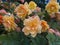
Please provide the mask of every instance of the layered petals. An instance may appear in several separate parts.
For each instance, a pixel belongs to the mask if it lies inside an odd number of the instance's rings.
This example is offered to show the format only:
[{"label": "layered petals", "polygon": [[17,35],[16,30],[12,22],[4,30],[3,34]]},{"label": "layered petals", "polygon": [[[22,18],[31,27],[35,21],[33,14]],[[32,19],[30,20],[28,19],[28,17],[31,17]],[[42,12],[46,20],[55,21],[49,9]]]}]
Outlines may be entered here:
[{"label": "layered petals", "polygon": [[10,15],[6,15],[4,16],[3,17],[3,24],[6,30],[9,32],[13,30],[15,30],[15,29],[17,26],[15,22],[14,21],[14,16],[12,15],[8,16]]},{"label": "layered petals", "polygon": [[46,21],[42,20],[41,20],[42,32],[46,32],[49,28],[49,26]]},{"label": "layered petals", "polygon": [[59,11],[59,3],[58,3],[55,1],[51,0],[46,6],[46,11],[50,14],[51,14],[55,13]]},{"label": "layered petals", "polygon": [[40,24],[40,20],[38,16],[33,17],[35,18],[31,17],[29,17],[29,18],[24,20],[24,24],[25,26],[22,31],[23,31],[25,35],[27,35],[31,34],[32,37],[34,37],[38,34],[36,33],[41,33],[41,30],[42,28]]}]

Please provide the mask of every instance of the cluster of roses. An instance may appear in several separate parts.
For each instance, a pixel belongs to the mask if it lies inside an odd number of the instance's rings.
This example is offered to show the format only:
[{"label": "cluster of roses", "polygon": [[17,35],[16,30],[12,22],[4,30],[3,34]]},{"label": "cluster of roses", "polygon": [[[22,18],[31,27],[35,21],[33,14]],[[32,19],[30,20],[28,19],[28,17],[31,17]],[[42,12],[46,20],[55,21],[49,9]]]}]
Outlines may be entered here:
[{"label": "cluster of roses", "polygon": [[[14,11],[18,17],[19,18],[23,21],[23,25],[25,26],[22,28],[22,32],[24,32],[25,35],[31,35],[33,37],[35,37],[39,33],[39,34],[43,32],[47,32],[49,28],[49,26],[46,21],[40,19],[38,15],[35,15],[35,16],[28,16],[33,13],[32,12],[34,12],[34,11],[40,11],[41,8],[37,7],[37,4],[35,2],[32,1],[31,2],[29,2],[29,4],[26,2],[24,4],[21,4],[20,5],[16,7],[15,11]],[[9,33],[11,30],[16,30],[16,29],[19,26],[15,23],[14,15],[13,14],[10,14],[8,15],[6,12],[4,16],[0,15],[0,24],[3,24],[5,28],[5,30],[7,30]],[[56,0],[53,1],[53,0],[52,0],[46,5],[46,9],[48,13],[55,13],[55,12],[58,12],[59,9],[59,6],[58,3],[56,2]],[[26,15],[28,18],[26,18]],[[53,4],[53,3],[55,3]],[[52,2],[51,1],[52,1]]]}]

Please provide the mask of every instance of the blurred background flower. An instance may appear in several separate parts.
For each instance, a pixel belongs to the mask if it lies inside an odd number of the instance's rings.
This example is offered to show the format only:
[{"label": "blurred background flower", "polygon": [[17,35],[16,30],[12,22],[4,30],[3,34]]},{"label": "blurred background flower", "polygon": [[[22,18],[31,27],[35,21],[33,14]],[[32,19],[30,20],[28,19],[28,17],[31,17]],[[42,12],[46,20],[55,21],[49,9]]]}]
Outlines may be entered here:
[{"label": "blurred background flower", "polygon": [[49,28],[49,26],[46,21],[42,20],[41,19],[42,31],[43,32],[47,32],[47,31]]},{"label": "blurred background flower", "polygon": [[28,13],[28,9],[29,10],[25,5],[21,4],[17,7],[16,6],[15,12],[16,12],[18,17],[22,19],[24,19]]},{"label": "blurred background flower", "polygon": [[29,9],[34,10],[36,9],[37,5],[34,1],[30,1],[29,4]]},{"label": "blurred background flower", "polygon": [[60,32],[59,31],[55,29],[56,30],[52,29],[49,29],[49,33],[55,34],[56,35],[60,37]]},{"label": "blurred background flower", "polygon": [[46,11],[51,14],[55,13],[59,11],[59,3],[56,1],[49,1],[49,2],[46,6]]},{"label": "blurred background flower", "polygon": [[14,21],[14,16],[12,15],[8,16],[10,15],[7,15],[3,16],[3,24],[6,30],[6,31],[11,32],[9,31],[15,30],[15,29],[17,26],[15,22]]},{"label": "blurred background flower", "polygon": [[36,10],[37,12],[41,12],[41,8],[40,7],[36,7]]},{"label": "blurred background flower", "polygon": [[4,16],[0,15],[0,24],[4,23],[3,22],[3,17]]},{"label": "blurred background flower", "polygon": [[7,12],[3,9],[1,9],[0,12],[0,14],[7,14]]}]

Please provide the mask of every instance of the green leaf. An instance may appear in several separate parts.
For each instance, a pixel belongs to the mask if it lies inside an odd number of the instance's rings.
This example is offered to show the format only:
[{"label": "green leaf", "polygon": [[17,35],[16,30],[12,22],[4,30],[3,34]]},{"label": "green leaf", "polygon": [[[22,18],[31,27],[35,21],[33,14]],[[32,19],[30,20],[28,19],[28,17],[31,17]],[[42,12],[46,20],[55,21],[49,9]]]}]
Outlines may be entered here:
[{"label": "green leaf", "polygon": [[18,35],[19,37],[19,34],[15,32],[11,32],[13,33],[10,33],[6,35],[4,34],[0,35],[0,39],[1,45],[20,45],[20,41]]},{"label": "green leaf", "polygon": [[31,45],[48,45],[48,39],[47,41],[46,37],[43,36],[38,34],[36,37],[31,39],[32,43],[31,41]]},{"label": "green leaf", "polygon": [[47,38],[49,42],[49,45],[60,45],[60,37],[59,37],[54,34],[48,33]]}]

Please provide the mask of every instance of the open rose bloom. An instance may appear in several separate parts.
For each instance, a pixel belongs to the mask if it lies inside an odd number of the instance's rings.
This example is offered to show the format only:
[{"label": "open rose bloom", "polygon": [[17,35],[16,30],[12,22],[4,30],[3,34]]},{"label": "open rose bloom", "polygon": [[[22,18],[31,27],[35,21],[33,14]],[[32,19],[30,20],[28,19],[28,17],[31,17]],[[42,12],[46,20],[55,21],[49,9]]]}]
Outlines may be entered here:
[{"label": "open rose bloom", "polygon": [[13,30],[15,30],[15,29],[17,26],[15,22],[14,21],[14,16],[12,15],[8,16],[10,15],[7,15],[3,16],[3,24],[5,28],[5,30],[9,32]]},{"label": "open rose bloom", "polygon": [[18,17],[21,18],[25,18],[28,13],[28,9],[25,5],[21,4],[15,9],[15,13],[16,12]]},{"label": "open rose bloom", "polygon": [[37,5],[35,2],[31,1],[30,3],[29,1],[29,5],[26,1],[24,4],[20,4],[20,5],[16,7],[15,11],[18,17],[22,19],[23,19],[27,16],[31,14],[35,9],[36,11]]},{"label": "open rose bloom", "polygon": [[58,4],[57,0],[50,0],[48,4],[46,6],[46,10],[49,14],[53,14],[59,11],[59,2]]}]

